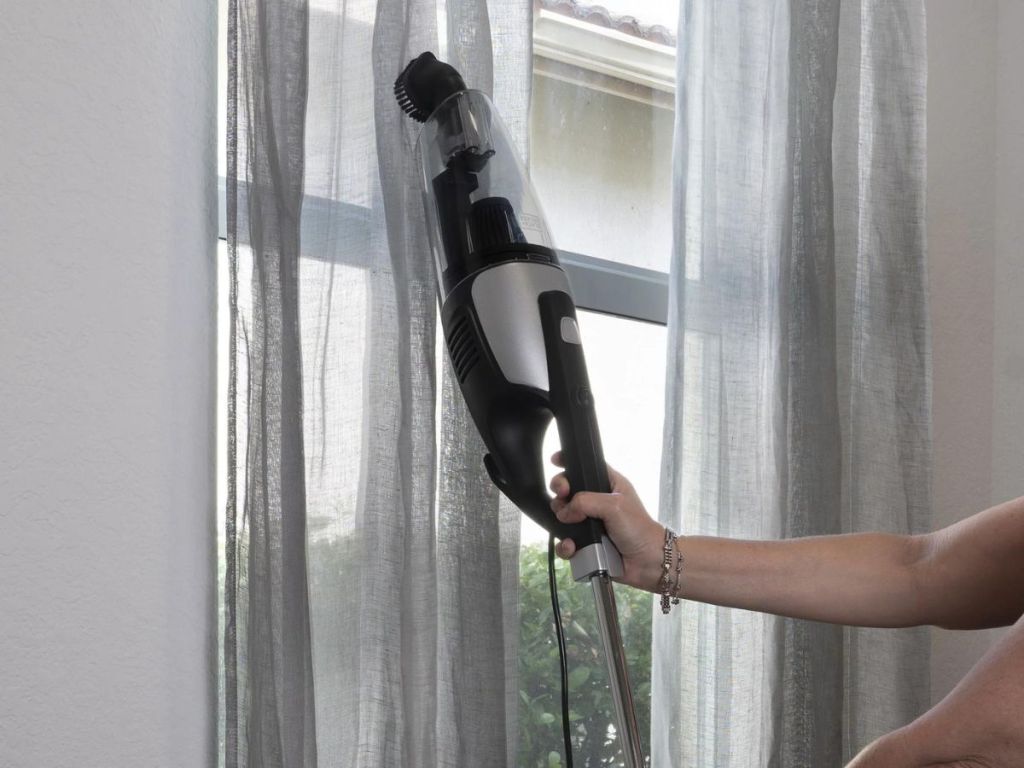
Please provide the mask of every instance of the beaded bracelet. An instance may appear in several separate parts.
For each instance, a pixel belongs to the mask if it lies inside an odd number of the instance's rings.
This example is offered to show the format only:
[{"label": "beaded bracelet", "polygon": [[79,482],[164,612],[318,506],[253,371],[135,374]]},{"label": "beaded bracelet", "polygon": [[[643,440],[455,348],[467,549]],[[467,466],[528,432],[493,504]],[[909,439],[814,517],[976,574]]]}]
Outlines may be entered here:
[{"label": "beaded bracelet", "polygon": [[[672,605],[677,605],[680,601],[678,594],[680,586],[681,573],[683,562],[683,556],[675,547],[677,536],[671,529],[666,526],[663,552],[662,573],[660,582],[661,594],[661,609],[663,614],[669,614]],[[673,555],[675,555],[674,574],[674,582],[671,576]]]}]

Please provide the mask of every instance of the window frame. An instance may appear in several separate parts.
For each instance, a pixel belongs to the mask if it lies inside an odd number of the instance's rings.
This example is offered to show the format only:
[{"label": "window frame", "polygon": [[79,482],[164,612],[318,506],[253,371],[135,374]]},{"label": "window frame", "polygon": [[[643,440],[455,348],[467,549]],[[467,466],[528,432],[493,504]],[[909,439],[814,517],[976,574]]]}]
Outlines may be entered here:
[{"label": "window frame", "polygon": [[[669,296],[669,273],[603,259],[558,248],[560,263],[568,275],[576,305],[580,309],[663,325],[667,325]],[[340,221],[346,220],[356,227],[367,226],[367,212],[362,207],[339,201],[309,196],[304,199],[304,215],[329,215]],[[221,202],[219,214],[219,238],[226,241],[227,233],[225,206],[226,181],[222,176],[219,180],[219,195]],[[318,258],[316,251],[303,255],[308,258]],[[240,183],[240,194],[245,194]],[[245,226],[241,220],[238,226]]]}]

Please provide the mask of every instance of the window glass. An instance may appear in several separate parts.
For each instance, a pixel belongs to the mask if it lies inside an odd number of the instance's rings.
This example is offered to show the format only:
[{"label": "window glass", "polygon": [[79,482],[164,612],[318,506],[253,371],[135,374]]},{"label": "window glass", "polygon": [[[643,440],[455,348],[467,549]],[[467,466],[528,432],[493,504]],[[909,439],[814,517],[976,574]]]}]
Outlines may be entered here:
[{"label": "window glass", "polygon": [[[535,19],[535,60],[531,114],[531,173],[558,248],[595,257],[668,272],[672,238],[671,193],[671,161],[674,114],[675,49],[672,45],[621,32],[608,14],[584,15],[574,3],[545,2]],[[631,14],[644,22],[622,27],[643,32],[650,29],[644,6],[676,6],[672,3],[619,2],[613,11]],[[675,29],[675,21],[667,12],[665,20]]]}]

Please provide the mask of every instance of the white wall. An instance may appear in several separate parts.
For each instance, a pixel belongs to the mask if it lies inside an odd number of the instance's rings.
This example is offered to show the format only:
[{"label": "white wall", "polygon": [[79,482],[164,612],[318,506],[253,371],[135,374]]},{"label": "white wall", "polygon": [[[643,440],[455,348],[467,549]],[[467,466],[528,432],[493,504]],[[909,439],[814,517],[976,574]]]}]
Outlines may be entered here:
[{"label": "white wall", "polygon": [[214,525],[214,325],[216,4],[207,0],[115,1],[102,2],[5,2],[0,17],[0,580],[0,766],[204,766],[213,759]]},{"label": "white wall", "polygon": [[[1024,494],[1024,301],[1024,234],[1021,223],[1024,218],[1024,92],[1020,83],[1024,65],[1024,0],[986,0],[969,4],[958,0],[927,0],[929,75],[928,98],[928,239],[933,340],[935,483],[935,527],[945,526],[994,503]],[[999,631],[965,633],[933,631],[932,690],[936,701],[946,694],[990,646]]]}]

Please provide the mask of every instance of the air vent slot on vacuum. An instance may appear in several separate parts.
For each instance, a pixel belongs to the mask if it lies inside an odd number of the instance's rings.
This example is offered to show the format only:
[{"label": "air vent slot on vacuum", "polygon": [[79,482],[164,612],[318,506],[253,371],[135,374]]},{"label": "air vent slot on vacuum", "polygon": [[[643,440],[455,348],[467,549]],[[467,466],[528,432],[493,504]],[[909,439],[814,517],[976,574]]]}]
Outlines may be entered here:
[{"label": "air vent slot on vacuum", "polygon": [[458,380],[460,384],[464,383],[471,370],[480,360],[480,353],[470,319],[466,313],[462,313],[456,318],[447,338],[449,353]]}]

